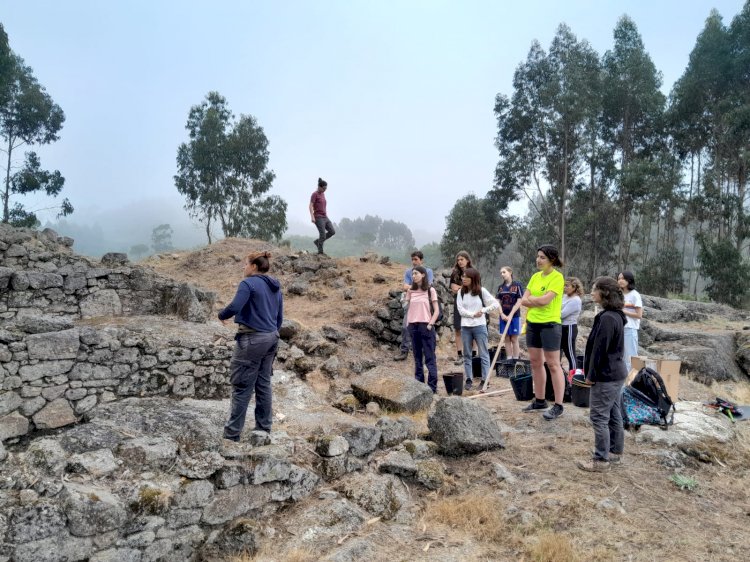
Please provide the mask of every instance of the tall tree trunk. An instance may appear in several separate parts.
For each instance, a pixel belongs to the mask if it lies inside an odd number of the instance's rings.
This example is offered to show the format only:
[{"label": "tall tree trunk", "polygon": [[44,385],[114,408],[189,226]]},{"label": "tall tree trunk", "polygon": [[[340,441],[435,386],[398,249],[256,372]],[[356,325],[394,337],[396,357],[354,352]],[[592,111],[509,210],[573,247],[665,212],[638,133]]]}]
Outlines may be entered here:
[{"label": "tall tree trunk", "polygon": [[566,224],[565,217],[566,197],[567,189],[568,163],[568,134],[566,130],[565,137],[565,150],[563,176],[562,188],[561,192],[560,213],[559,222],[560,220],[560,234],[561,246],[560,255],[564,265],[566,262],[566,249],[565,228]]},{"label": "tall tree trunk", "polygon": [[12,137],[9,137],[7,155],[8,153],[7,161],[7,165],[5,183],[5,190],[3,194],[3,216],[2,223],[9,223],[9,206],[10,184],[11,161],[12,147]]}]

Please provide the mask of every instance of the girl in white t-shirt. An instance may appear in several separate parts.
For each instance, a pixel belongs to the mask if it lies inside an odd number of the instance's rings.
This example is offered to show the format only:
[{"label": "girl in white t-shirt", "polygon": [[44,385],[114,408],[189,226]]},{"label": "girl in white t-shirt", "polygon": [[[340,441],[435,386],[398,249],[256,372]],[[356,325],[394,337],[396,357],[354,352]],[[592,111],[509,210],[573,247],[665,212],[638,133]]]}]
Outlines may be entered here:
[{"label": "girl in white t-shirt", "polygon": [[412,271],[412,284],[406,295],[406,300],[408,304],[407,321],[407,327],[411,335],[414,360],[415,364],[415,379],[424,384],[424,365],[426,362],[428,373],[427,383],[433,394],[437,393],[438,376],[435,351],[436,339],[434,327],[440,312],[436,290],[429,285],[426,268],[417,265]]},{"label": "girl in white t-shirt", "polygon": [[638,355],[638,333],[643,311],[643,306],[641,296],[635,289],[635,285],[634,274],[630,271],[623,271],[618,276],[617,281],[619,286],[623,292],[624,298],[624,305],[623,312],[627,318],[627,322],[624,331],[624,354],[623,358],[627,369],[631,370],[631,357]]},{"label": "girl in white t-shirt", "polygon": [[467,390],[471,389],[473,380],[471,351],[473,342],[476,342],[478,353],[481,362],[482,384],[487,380],[490,364],[488,348],[488,331],[485,317],[490,311],[499,309],[500,305],[495,299],[481,284],[481,279],[479,271],[473,268],[466,268],[463,273],[461,289],[456,296],[457,309],[461,319],[461,336],[463,347],[464,368],[466,379],[465,386]]}]

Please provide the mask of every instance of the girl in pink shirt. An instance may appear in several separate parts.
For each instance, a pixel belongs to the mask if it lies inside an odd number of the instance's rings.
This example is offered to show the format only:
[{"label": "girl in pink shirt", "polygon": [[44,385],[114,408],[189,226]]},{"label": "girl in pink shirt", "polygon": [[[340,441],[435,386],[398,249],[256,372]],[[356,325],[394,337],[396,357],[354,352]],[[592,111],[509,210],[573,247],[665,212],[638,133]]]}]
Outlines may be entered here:
[{"label": "girl in pink shirt", "polygon": [[439,315],[439,308],[436,290],[429,285],[425,268],[420,265],[412,269],[412,286],[407,292],[406,299],[408,306],[407,321],[410,334],[412,338],[413,354],[415,362],[415,378],[420,382],[425,383],[424,376],[423,362],[427,364],[428,374],[428,379],[427,383],[433,392],[437,394],[437,384],[438,378],[435,352],[436,340],[434,326]]}]

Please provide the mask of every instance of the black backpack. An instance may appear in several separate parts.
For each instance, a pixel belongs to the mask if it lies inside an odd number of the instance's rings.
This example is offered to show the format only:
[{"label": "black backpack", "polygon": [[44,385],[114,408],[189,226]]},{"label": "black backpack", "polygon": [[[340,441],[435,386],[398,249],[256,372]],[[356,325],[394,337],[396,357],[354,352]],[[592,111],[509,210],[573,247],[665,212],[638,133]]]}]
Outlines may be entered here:
[{"label": "black backpack", "polygon": [[675,408],[674,401],[669,395],[663,380],[659,373],[647,367],[643,367],[635,376],[630,385],[631,390],[636,391],[638,397],[649,403],[658,409],[662,421],[661,425],[664,429],[673,423]]},{"label": "black backpack", "polygon": [[443,319],[443,309],[439,297],[435,288],[429,285],[428,290],[428,299],[430,310],[430,315],[434,314],[434,310],[433,303],[431,297],[432,291],[435,291],[436,298],[438,305],[438,316],[435,324],[440,324]]}]

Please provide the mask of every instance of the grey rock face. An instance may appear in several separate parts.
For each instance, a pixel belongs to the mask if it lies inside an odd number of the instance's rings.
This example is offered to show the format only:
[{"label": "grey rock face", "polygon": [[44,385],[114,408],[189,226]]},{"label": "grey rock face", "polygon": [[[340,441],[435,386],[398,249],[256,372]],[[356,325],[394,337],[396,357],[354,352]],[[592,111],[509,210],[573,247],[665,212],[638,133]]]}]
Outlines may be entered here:
[{"label": "grey rock face", "polygon": [[311,505],[296,515],[287,519],[287,528],[294,532],[299,532],[300,529],[306,529],[305,536],[310,538],[305,540],[314,541],[339,537],[352,533],[359,529],[370,517],[366,511],[346,499],[332,499],[321,501]]},{"label": "grey rock face", "polygon": [[111,548],[106,550],[95,553],[89,560],[91,562],[141,562],[142,558],[142,553],[140,550],[131,548]]},{"label": "grey rock face", "polygon": [[260,508],[270,500],[271,496],[270,490],[262,486],[235,486],[227,490],[221,490],[216,493],[213,500],[208,504],[204,510],[202,522],[211,525],[216,525],[224,523],[247,513],[251,510]]},{"label": "grey rock face", "polygon": [[49,333],[29,335],[26,339],[27,348],[30,359],[50,360],[69,359],[75,359],[78,353],[80,344],[79,331],[76,327],[72,329]]},{"label": "grey rock face", "polygon": [[438,446],[441,453],[451,456],[459,456],[504,447],[503,439],[499,428],[489,412],[475,402],[456,397],[449,397],[439,401],[434,412],[428,417],[428,425],[432,439]]},{"label": "grey rock face", "polygon": [[177,456],[178,446],[172,439],[163,437],[138,437],[126,441],[119,446],[118,456],[135,465],[146,465],[163,466],[172,463]]},{"label": "grey rock face", "polygon": [[203,480],[196,480],[198,481],[189,482],[182,487],[181,492],[177,500],[177,506],[186,509],[202,507],[208,504],[214,496],[214,487],[209,481]]},{"label": "grey rock face", "polygon": [[355,456],[363,456],[375,450],[380,442],[381,436],[381,431],[378,427],[358,424],[348,424],[350,425],[341,427],[341,435],[346,439],[349,444],[349,452]]},{"label": "grey rock face", "polygon": [[405,451],[391,451],[381,460],[378,467],[380,472],[392,474],[405,477],[413,477],[417,471],[417,466],[410,454]]},{"label": "grey rock face", "polygon": [[261,529],[259,523],[248,519],[241,519],[223,528],[213,543],[205,548],[202,553],[204,558],[208,558],[229,559],[239,553],[244,553],[248,556],[253,556],[259,548],[261,537]]},{"label": "grey rock face", "polygon": [[117,469],[118,465],[111,450],[105,449],[72,455],[67,462],[66,471],[74,473],[85,473],[97,478],[109,474]]},{"label": "grey rock face", "polygon": [[62,499],[62,505],[68,520],[68,527],[71,533],[76,536],[90,536],[99,534],[122,527],[128,519],[128,513],[123,503],[108,491],[101,488],[79,484],[67,483],[63,486]]},{"label": "grey rock face", "polygon": [[15,392],[5,392],[0,395],[0,416],[4,416],[12,412],[17,409],[21,406],[23,402],[20,396]]},{"label": "grey rock face", "polygon": [[62,561],[71,562],[88,559],[94,549],[93,542],[91,538],[82,538],[71,536],[67,533],[61,533],[47,538],[18,545],[13,553],[13,562],[58,562]]},{"label": "grey rock face", "polygon": [[24,365],[19,368],[19,373],[23,382],[31,382],[46,377],[54,377],[68,373],[74,365],[73,360],[61,360],[59,361],[42,361],[33,365]]},{"label": "grey rock face", "polygon": [[14,323],[17,329],[30,334],[35,334],[67,330],[73,328],[73,323],[70,318],[38,315],[25,315],[16,318]]},{"label": "grey rock face", "polygon": [[103,255],[100,262],[104,265],[111,267],[121,266],[130,262],[126,253],[110,252]]},{"label": "grey rock face", "polygon": [[435,459],[427,459],[425,460],[417,461],[417,472],[415,478],[418,483],[430,490],[437,490],[443,485],[445,478],[444,470],[440,462]]},{"label": "grey rock face", "polygon": [[406,416],[402,416],[397,419],[387,417],[383,417],[379,419],[376,425],[381,429],[381,437],[380,446],[384,448],[391,447],[397,445],[405,440],[410,439],[415,437],[417,432],[416,424]]},{"label": "grey rock face", "polygon": [[29,423],[28,419],[17,412],[14,412],[0,418],[0,442],[15,437],[21,436],[27,434],[29,430]]},{"label": "grey rock face", "polygon": [[66,525],[66,517],[59,506],[46,501],[27,506],[21,506],[14,508],[10,514],[8,529],[8,540],[13,543],[25,543],[40,540],[63,532]]},{"label": "grey rock face", "polygon": [[395,412],[416,412],[428,408],[432,402],[433,396],[432,392],[427,385],[418,382],[411,376],[389,366],[380,366],[365,373],[351,384],[354,394],[360,402],[365,403],[375,401],[382,407]]},{"label": "grey rock face", "polygon": [[216,451],[203,451],[190,456],[180,456],[176,465],[176,470],[178,474],[194,479],[204,479],[210,476],[223,466],[224,460],[222,456]]},{"label": "grey rock face", "polygon": [[122,305],[118,293],[113,289],[104,289],[88,295],[79,301],[81,318],[91,318],[107,316],[118,316],[122,314]]},{"label": "grey rock face", "polygon": [[37,429],[52,429],[75,423],[77,419],[75,414],[68,401],[64,398],[60,398],[52,401],[33,416],[33,420]]},{"label": "grey rock face", "polygon": [[394,518],[400,509],[408,503],[408,493],[404,485],[398,478],[388,475],[378,475],[369,473],[347,475],[342,481],[340,488],[344,495],[362,508],[374,515],[382,517],[387,520]]},{"label": "grey rock face", "polygon": [[320,455],[326,457],[333,457],[342,455],[349,451],[349,442],[344,437],[335,435],[327,435],[319,438],[316,442],[316,452]]},{"label": "grey rock face", "polygon": [[434,442],[415,439],[404,441],[404,447],[412,456],[415,460],[424,459],[431,457],[437,452],[437,446]]}]

